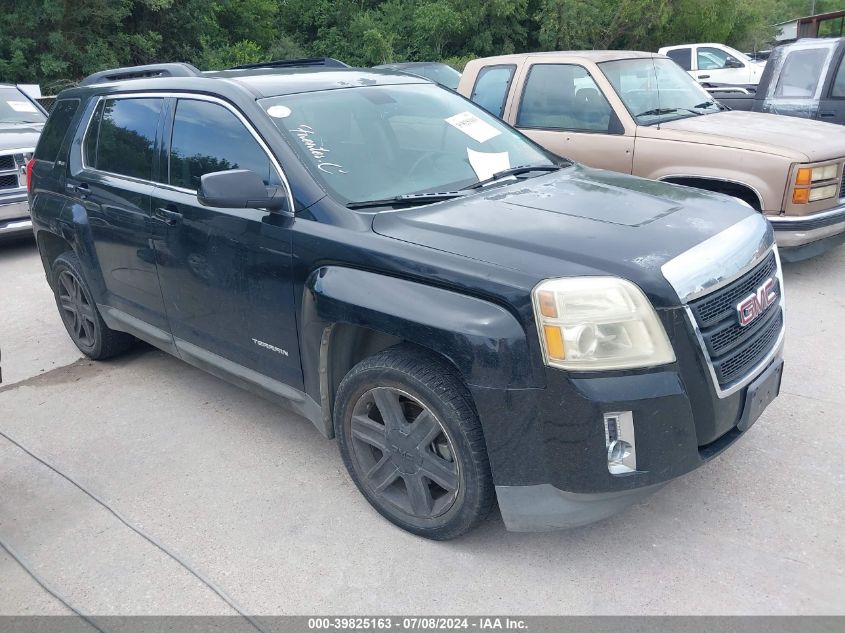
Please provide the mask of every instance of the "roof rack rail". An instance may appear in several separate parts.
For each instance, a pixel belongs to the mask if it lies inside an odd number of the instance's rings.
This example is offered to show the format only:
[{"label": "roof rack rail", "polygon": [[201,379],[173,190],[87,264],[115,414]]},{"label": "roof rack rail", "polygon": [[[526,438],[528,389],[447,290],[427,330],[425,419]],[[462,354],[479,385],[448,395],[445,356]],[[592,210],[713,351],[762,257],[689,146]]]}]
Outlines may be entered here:
[{"label": "roof rack rail", "polygon": [[231,68],[230,70],[256,69],[265,68],[280,68],[303,67],[319,67],[350,68],[348,64],[333,58],[323,57],[321,58],[302,58],[281,60],[277,60],[240,65]]},{"label": "roof rack rail", "polygon": [[201,76],[201,71],[189,63],[161,63],[105,70],[89,75],[82,80],[79,85],[84,86],[108,82],[132,79],[147,78]]}]

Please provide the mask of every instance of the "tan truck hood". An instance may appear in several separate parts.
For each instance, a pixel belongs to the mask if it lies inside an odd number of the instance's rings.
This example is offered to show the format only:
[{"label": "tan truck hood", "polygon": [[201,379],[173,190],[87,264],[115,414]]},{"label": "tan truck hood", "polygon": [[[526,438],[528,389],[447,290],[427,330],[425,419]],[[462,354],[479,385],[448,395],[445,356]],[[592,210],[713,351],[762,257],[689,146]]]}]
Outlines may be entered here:
[{"label": "tan truck hood", "polygon": [[708,115],[696,116],[651,126],[638,126],[637,136],[659,139],[720,146],[761,152],[783,156],[798,162],[812,162],[845,157],[845,126],[804,119],[761,113],[738,111],[728,111]]}]

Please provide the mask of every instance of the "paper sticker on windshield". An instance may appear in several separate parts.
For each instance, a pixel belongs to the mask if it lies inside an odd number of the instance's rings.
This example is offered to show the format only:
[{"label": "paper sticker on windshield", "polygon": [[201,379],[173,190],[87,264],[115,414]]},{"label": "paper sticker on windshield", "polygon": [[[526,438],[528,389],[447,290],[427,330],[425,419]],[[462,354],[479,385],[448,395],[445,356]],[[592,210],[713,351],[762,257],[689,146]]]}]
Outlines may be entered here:
[{"label": "paper sticker on windshield", "polygon": [[483,143],[501,134],[501,132],[491,125],[480,119],[475,115],[469,112],[463,112],[445,119],[445,121],[478,142]]},{"label": "paper sticker on windshield", "polygon": [[490,178],[497,173],[511,168],[508,152],[498,152],[494,153],[478,152],[467,147],[467,152],[470,164],[475,172],[477,177],[481,181]]},{"label": "paper sticker on windshield", "polygon": [[282,105],[275,105],[270,107],[267,111],[270,116],[274,118],[286,118],[291,115],[292,112],[291,109],[286,106]]},{"label": "paper sticker on windshield", "polygon": [[7,104],[14,110],[18,112],[38,112],[35,106],[31,103],[27,101],[7,101]]}]

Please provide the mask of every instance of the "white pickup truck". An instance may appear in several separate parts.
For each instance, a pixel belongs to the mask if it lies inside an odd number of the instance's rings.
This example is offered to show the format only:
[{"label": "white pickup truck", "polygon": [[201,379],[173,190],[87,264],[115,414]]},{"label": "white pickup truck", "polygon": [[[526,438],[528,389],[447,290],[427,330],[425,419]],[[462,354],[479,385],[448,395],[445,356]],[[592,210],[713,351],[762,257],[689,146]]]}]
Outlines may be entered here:
[{"label": "white pickup truck", "polygon": [[726,45],[715,43],[698,43],[663,47],[659,49],[659,54],[668,56],[700,83],[713,84],[734,84],[757,85],[767,62],[753,60],[746,55]]}]

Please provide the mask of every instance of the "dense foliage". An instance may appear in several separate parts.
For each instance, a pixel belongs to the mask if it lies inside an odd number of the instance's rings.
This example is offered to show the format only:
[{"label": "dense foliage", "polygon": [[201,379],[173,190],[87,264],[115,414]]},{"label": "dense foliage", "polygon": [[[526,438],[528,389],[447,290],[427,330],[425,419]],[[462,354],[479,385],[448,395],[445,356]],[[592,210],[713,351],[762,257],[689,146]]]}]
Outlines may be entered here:
[{"label": "dense foliage", "polygon": [[[445,60],[458,67],[473,57],[529,50],[607,48],[654,50],[663,45],[693,41],[727,42],[744,49],[767,48],[773,31],[771,24],[809,13],[811,0],[112,0],[3,0],[4,7],[0,15],[0,81],[41,82],[48,93],[102,68],[164,61],[189,61],[202,68],[219,68],[241,63],[296,56],[332,56],[360,66],[402,60]],[[815,0],[816,11],[837,9],[836,0]]]}]

